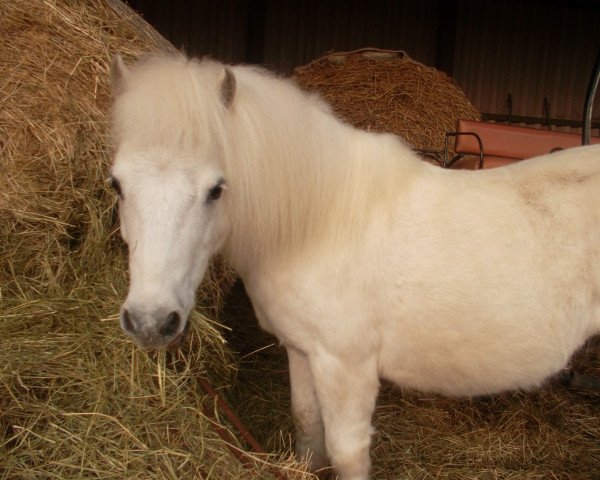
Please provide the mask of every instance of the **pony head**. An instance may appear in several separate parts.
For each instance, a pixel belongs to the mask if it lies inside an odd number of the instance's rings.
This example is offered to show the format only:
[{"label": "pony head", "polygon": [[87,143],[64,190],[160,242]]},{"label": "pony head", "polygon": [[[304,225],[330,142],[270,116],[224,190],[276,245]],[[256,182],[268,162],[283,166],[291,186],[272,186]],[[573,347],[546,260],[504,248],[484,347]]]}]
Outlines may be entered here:
[{"label": "pony head", "polygon": [[111,68],[111,82],[113,91],[112,132],[115,145],[115,157],[109,180],[119,196],[121,235],[128,245],[130,283],[128,295],[120,311],[121,326],[142,348],[163,348],[182,340],[189,327],[187,318],[194,306],[197,288],[203,277],[211,256],[219,250],[227,236],[229,225],[225,209],[227,182],[221,167],[223,120],[235,93],[235,78],[229,69],[218,63],[190,61],[182,55],[170,57],[148,57],[129,69],[119,56],[114,57]]}]

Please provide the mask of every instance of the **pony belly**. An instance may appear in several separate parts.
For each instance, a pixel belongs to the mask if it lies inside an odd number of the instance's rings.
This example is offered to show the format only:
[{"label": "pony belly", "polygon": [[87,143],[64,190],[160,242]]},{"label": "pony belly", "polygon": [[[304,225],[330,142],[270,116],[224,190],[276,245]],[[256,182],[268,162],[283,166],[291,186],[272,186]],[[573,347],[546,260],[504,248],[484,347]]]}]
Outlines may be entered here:
[{"label": "pony belly", "polygon": [[463,346],[450,343],[437,343],[424,339],[412,344],[389,344],[383,347],[380,357],[380,376],[403,387],[451,396],[475,396],[493,394],[505,391],[538,387],[550,376],[558,371],[566,365],[569,355],[559,349],[553,349],[543,343],[533,342],[527,346],[506,345],[503,341],[496,344],[472,342],[463,338]]},{"label": "pony belly", "polygon": [[534,388],[539,386],[550,376],[561,368],[567,362],[561,362],[559,367],[541,370],[539,372],[521,371],[517,369],[509,372],[492,369],[469,367],[455,363],[450,363],[435,365],[428,365],[418,369],[419,365],[415,365],[410,371],[405,369],[382,368],[381,377],[403,387],[425,392],[436,393],[449,396],[466,396],[470,397],[500,393],[505,391]]}]

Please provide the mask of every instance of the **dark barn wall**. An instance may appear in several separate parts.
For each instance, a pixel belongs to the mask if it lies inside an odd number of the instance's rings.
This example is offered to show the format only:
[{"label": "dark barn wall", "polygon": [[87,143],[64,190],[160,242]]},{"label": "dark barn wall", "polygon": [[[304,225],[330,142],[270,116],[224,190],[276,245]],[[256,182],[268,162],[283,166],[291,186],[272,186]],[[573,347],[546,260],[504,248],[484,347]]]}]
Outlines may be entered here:
[{"label": "dark barn wall", "polygon": [[289,2],[288,8],[281,8],[282,2],[267,1],[264,58],[264,62],[286,72],[292,72],[294,67],[306,64],[329,51],[347,51],[367,47],[406,51],[412,58],[430,66],[435,62],[436,32],[439,17],[438,0],[425,0],[417,2],[410,0],[367,2],[363,0],[338,0],[330,1],[308,0],[308,1]]},{"label": "dark barn wall", "polygon": [[[513,115],[545,117],[544,101],[546,97],[549,108],[549,117],[581,120],[587,86],[600,45],[600,10],[598,2],[523,2],[506,0],[500,1],[462,2],[457,23],[453,77],[476,106],[483,112],[508,114],[507,97],[511,94]],[[595,100],[595,117],[600,119],[600,93]]]},{"label": "dark barn wall", "polygon": [[246,48],[249,32],[248,23],[251,0],[221,0],[217,1],[205,0],[127,0],[128,4],[143,16],[145,20],[177,47],[183,49],[189,54],[197,56],[209,55],[220,60],[231,63],[246,62]]},{"label": "dark barn wall", "polygon": [[[443,70],[453,77],[474,104],[484,113],[508,115],[507,96],[512,95],[512,114],[530,117],[529,122],[545,123],[547,113],[558,126],[565,119],[581,121],[585,92],[596,54],[600,46],[600,0],[377,0],[287,0],[129,0],[130,4],[175,45],[196,56],[208,55],[230,63],[246,62],[263,64],[274,70],[289,74],[297,66],[304,65],[329,51],[344,51],[367,47],[404,50],[415,60]],[[600,93],[595,101],[594,118],[600,118]]]},{"label": "dark barn wall", "polygon": [[176,46],[193,55],[209,55],[227,62],[243,62],[260,63],[280,72],[291,73],[294,67],[305,64],[329,51],[350,50],[368,46],[386,49],[401,49],[407,51],[412,58],[430,65],[434,62],[439,3],[452,3],[442,0],[382,0],[369,2],[364,0],[316,0],[294,1],[260,0],[226,0],[222,1],[200,0],[128,0],[129,4]]}]

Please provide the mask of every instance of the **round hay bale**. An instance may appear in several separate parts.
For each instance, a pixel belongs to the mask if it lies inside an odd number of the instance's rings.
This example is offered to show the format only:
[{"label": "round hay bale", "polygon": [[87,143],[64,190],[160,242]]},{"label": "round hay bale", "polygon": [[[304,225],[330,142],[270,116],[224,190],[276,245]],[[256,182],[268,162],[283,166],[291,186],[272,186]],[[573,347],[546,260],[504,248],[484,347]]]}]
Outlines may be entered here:
[{"label": "round hay bale", "polygon": [[1,250],[0,283],[3,287],[3,297],[56,296],[95,280],[111,261],[123,258],[115,232],[114,196],[105,183],[110,160],[107,145],[106,113],[109,105],[108,69],[111,53],[121,50],[131,57],[145,49],[159,48],[160,38],[142,34],[125,18],[119,16],[106,1],[93,6],[85,2],[2,2],[0,37],[3,47],[0,53],[0,63],[3,73],[0,125],[3,159],[0,189],[0,246]]},{"label": "round hay bale", "polygon": [[404,52],[372,49],[363,49],[351,52],[331,53],[295,70],[295,77],[299,85],[306,90],[316,92],[330,104],[338,116],[358,128],[378,132],[387,132],[399,135],[415,149],[424,150],[441,150],[444,146],[445,132],[454,131],[458,119],[480,119],[480,114],[453,80],[444,73],[413,60]]}]

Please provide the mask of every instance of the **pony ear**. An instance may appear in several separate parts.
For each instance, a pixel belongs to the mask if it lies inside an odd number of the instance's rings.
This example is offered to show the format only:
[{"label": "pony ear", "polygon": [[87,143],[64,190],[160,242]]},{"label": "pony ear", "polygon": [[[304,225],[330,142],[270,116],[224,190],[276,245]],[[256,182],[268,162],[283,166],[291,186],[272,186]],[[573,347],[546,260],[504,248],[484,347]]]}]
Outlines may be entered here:
[{"label": "pony ear", "polygon": [[127,67],[120,54],[115,54],[112,59],[110,69],[110,79],[111,87],[113,94],[122,91],[125,85],[127,77],[129,73],[129,68]]},{"label": "pony ear", "polygon": [[222,100],[225,106],[230,106],[233,101],[235,95],[236,87],[236,79],[233,73],[229,68],[225,67],[224,78],[221,83],[221,94]]}]

